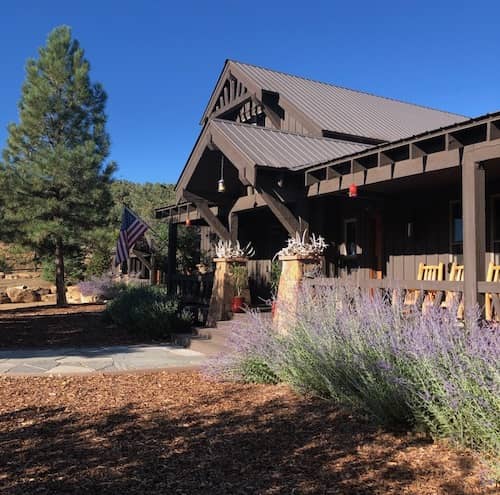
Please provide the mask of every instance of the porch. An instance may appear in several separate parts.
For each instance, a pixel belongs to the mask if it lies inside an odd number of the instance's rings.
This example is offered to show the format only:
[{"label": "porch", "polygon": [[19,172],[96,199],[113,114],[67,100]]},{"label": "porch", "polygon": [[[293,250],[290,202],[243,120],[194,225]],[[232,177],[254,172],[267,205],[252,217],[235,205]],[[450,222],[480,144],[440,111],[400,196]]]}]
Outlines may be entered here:
[{"label": "porch", "polygon": [[[380,288],[461,293],[466,309],[484,305],[484,293],[500,293],[500,283],[486,280],[489,262],[500,263],[500,114],[493,114],[388,144],[383,144],[304,168],[294,164],[291,169],[256,164],[252,173],[245,173],[248,163],[243,167],[226,142],[211,143],[210,162],[225,164],[226,190],[219,193],[200,180],[206,170],[215,168],[201,158],[193,166],[192,180],[184,176],[177,194],[188,201],[192,212],[196,211],[197,218],[220,238],[253,243],[262,273],[269,273],[272,256],[285,244],[287,236],[306,230],[324,236],[328,247],[322,268],[324,277],[348,280],[368,289]],[[420,263],[427,265],[445,264],[443,280],[428,281],[416,280]],[[449,280],[449,272],[453,263],[465,266],[463,281]],[[267,295],[252,290],[253,302]],[[350,185],[355,185],[356,197],[349,197]],[[240,125],[239,132],[247,131]],[[211,183],[216,184],[216,173]]]}]

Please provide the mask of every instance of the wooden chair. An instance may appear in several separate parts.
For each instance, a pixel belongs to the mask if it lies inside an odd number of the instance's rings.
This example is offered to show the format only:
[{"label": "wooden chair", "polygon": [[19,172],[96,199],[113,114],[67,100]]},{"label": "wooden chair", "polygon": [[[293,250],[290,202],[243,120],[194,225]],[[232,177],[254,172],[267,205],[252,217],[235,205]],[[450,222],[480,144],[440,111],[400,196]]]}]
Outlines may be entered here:
[{"label": "wooden chair", "polygon": [[[464,313],[463,294],[460,292],[447,291],[445,294],[445,299],[441,305],[441,307],[449,309],[456,305],[457,305],[457,319],[463,319]],[[457,263],[453,263],[450,270],[449,279],[450,282],[464,282],[464,265],[458,265]]]},{"label": "wooden chair", "polygon": [[[485,293],[485,316],[486,320],[500,321],[500,293]],[[490,262],[488,269],[486,281],[489,282],[500,282],[500,265],[496,265],[492,262]]]},{"label": "wooden chair", "polygon": [[[418,281],[444,281],[444,263],[440,263],[437,265],[427,265],[421,262],[418,269],[417,278]],[[408,290],[403,301],[403,305],[408,306],[417,306],[422,296],[420,290]],[[426,291],[423,296],[422,305],[422,311],[426,311],[433,305],[438,303],[436,299],[438,291]]]}]

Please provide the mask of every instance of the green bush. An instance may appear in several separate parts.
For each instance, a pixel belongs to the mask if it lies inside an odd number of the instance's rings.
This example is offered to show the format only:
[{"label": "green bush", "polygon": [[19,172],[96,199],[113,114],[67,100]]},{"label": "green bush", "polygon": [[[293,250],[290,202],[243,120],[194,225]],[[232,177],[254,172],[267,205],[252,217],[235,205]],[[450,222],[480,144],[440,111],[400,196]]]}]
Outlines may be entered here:
[{"label": "green bush", "polygon": [[[74,284],[84,279],[85,269],[83,259],[79,254],[74,256],[68,256],[64,258],[65,278],[66,283]],[[42,260],[42,272],[41,277],[45,280],[49,282],[55,283],[56,266],[54,257],[47,257]]]},{"label": "green bush", "polygon": [[167,294],[166,289],[160,287],[153,286],[149,287],[129,287],[121,292],[108,305],[106,311],[110,319],[116,324],[136,334],[151,338],[169,338],[176,333],[184,332],[191,328],[193,320],[191,313],[182,309],[178,299]]},{"label": "green bush", "polygon": [[241,361],[240,366],[239,373],[243,381],[247,383],[272,384],[278,384],[279,379],[269,366],[264,359],[257,357],[249,357]]},{"label": "green bush", "polygon": [[10,272],[12,268],[9,264],[4,256],[0,256],[0,272],[10,273],[8,272]]}]

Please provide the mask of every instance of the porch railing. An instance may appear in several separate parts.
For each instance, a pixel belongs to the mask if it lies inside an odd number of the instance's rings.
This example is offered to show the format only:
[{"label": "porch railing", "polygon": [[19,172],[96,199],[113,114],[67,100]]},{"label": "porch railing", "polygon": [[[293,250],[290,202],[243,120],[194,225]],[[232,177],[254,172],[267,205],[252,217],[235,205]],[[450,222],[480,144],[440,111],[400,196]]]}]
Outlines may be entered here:
[{"label": "porch railing", "polygon": [[168,287],[169,292],[178,296],[184,304],[209,305],[213,283],[213,273],[206,273],[208,274],[186,275],[177,274],[170,278],[171,287]]},{"label": "porch railing", "polygon": [[[434,305],[439,306],[445,299],[445,294],[451,292],[458,295],[457,302],[462,301],[464,289],[464,282],[448,281],[426,281],[412,280],[368,279],[349,283],[362,289],[371,290],[382,290],[391,295],[395,291],[400,291],[400,297],[404,298],[405,293],[409,291],[419,291],[420,293],[416,303],[417,306],[421,305],[426,295],[431,291],[434,295],[432,299]],[[477,284],[477,293],[483,295],[490,294],[493,307],[498,320],[500,313],[500,282],[493,282],[479,281]],[[320,278],[306,279],[304,281],[305,285],[312,287],[331,287],[343,282],[342,279],[334,278],[318,277]]]}]

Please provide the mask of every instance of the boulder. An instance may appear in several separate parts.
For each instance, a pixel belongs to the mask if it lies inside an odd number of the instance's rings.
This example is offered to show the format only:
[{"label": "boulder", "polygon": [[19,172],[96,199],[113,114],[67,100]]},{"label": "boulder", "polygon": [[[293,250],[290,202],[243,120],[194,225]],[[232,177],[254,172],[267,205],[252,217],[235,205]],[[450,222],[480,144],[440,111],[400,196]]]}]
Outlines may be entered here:
[{"label": "boulder", "polygon": [[5,277],[5,272],[0,272],[0,279],[4,279]]},{"label": "boulder", "polygon": [[17,296],[18,294],[27,289],[27,286],[24,285],[22,286],[8,287],[5,291],[10,299],[14,302],[14,300]]},{"label": "boulder", "polygon": [[39,287],[40,288],[33,289],[41,296],[42,296],[46,295],[51,294],[51,289],[47,288],[43,288]]},{"label": "boulder", "polygon": [[80,290],[78,286],[71,286],[67,287],[67,301],[70,303],[80,303],[82,298]]},{"label": "boulder", "polygon": [[0,304],[4,304],[12,302],[11,301],[11,300],[7,294],[6,292],[0,292]]},{"label": "boulder", "polygon": [[24,303],[37,302],[41,301],[41,296],[35,290],[26,288],[17,293],[15,297],[11,299],[13,303]]},{"label": "boulder", "polygon": [[41,300],[44,302],[52,303],[56,303],[57,298],[56,294],[46,294],[41,296]]}]

